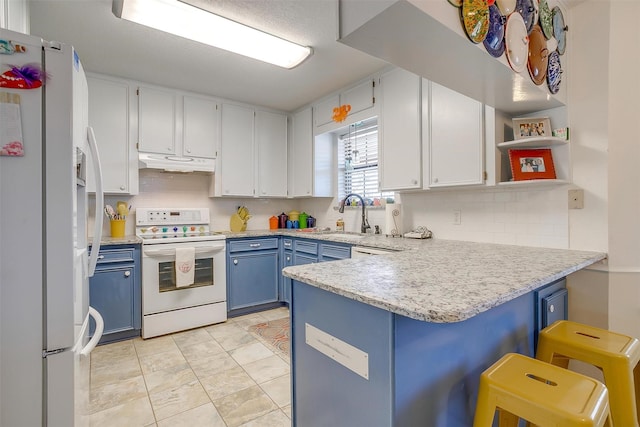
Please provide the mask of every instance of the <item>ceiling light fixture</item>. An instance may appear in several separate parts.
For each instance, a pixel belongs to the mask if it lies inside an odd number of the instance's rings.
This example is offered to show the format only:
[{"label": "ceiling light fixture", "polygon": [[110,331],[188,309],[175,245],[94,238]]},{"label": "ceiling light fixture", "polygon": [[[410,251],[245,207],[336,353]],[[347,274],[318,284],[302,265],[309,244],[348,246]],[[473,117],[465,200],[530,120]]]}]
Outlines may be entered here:
[{"label": "ceiling light fixture", "polygon": [[294,68],[305,60],[312,52],[312,48],[300,45],[247,26],[177,0],[113,0],[112,9],[115,16],[153,28],[199,42],[246,56],[289,69]]}]

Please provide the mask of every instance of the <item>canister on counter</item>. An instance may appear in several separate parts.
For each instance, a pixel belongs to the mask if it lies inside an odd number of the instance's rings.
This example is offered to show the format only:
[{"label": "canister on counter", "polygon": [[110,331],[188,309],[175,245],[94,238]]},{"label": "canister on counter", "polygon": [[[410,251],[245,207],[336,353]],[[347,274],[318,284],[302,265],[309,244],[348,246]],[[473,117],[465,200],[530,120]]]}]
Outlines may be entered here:
[{"label": "canister on counter", "polygon": [[278,229],[279,221],[278,217],[274,216],[273,216],[269,218],[269,229],[273,230],[274,229]]}]

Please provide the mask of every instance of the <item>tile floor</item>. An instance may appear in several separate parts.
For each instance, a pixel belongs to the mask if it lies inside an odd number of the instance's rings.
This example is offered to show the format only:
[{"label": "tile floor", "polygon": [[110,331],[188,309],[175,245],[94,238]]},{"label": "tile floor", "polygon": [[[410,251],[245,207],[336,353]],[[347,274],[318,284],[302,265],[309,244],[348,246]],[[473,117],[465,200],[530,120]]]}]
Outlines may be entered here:
[{"label": "tile floor", "polygon": [[247,331],[250,326],[264,321],[278,319],[290,315],[285,307],[231,319],[224,323],[145,340],[139,338],[96,347],[91,356],[90,426],[95,427],[109,426],[146,427],[182,427],[278,427],[291,425],[290,373],[289,357],[263,344],[262,340]]}]

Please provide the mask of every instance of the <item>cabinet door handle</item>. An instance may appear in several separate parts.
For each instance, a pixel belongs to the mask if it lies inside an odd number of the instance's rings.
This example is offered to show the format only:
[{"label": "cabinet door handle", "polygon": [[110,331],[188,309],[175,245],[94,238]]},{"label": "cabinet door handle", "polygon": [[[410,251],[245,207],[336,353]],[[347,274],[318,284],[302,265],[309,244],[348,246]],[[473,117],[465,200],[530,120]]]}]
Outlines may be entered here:
[{"label": "cabinet door handle", "polygon": [[105,258],[105,256],[103,255],[98,255],[98,257],[96,258],[100,259],[100,260]]},{"label": "cabinet door handle", "polygon": [[261,246],[261,244],[259,243],[255,243],[253,244],[249,244],[249,247],[253,248],[257,248]]},{"label": "cabinet door handle", "polygon": [[287,261],[291,261],[291,257],[289,256],[287,256],[286,259]]},{"label": "cabinet door handle", "polygon": [[131,272],[129,271],[125,271],[124,273],[124,277],[128,278],[129,276],[130,278]]},{"label": "cabinet door handle", "polygon": [[555,310],[555,308],[553,304],[552,303],[549,307],[549,312],[553,313]]},{"label": "cabinet door handle", "polygon": [[120,190],[124,191],[126,188],[124,185],[121,185],[120,188]]},{"label": "cabinet door handle", "polygon": [[238,264],[238,260],[236,259],[234,259],[233,262],[234,265],[237,265]]}]

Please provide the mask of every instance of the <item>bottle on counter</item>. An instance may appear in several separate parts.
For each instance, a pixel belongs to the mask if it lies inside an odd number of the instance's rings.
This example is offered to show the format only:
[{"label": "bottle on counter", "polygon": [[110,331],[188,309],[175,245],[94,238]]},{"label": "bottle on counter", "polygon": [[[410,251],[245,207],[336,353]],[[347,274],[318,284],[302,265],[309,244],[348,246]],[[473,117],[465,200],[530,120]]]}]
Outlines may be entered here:
[{"label": "bottle on counter", "polygon": [[344,231],[344,222],[342,218],[339,218],[336,223],[336,230],[339,231]]}]

